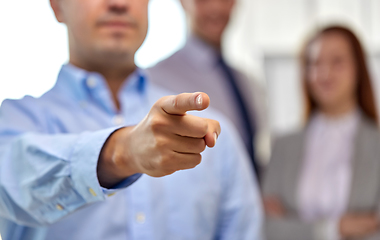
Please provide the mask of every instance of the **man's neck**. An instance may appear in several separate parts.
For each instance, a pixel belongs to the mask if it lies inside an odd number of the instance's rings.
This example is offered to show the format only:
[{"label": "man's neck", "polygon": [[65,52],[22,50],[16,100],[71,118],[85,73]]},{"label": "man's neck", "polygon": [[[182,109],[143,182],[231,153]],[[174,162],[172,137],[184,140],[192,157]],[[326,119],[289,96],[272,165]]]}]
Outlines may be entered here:
[{"label": "man's neck", "polygon": [[112,97],[116,107],[119,111],[120,107],[120,103],[118,99],[118,94],[125,80],[136,70],[136,66],[133,61],[126,62],[123,64],[114,64],[95,62],[82,61],[78,61],[74,58],[70,58],[70,64],[72,64],[87,71],[96,72],[102,75],[105,79],[107,83],[112,94]]},{"label": "man's neck", "polygon": [[193,31],[194,36],[195,36],[205,43],[213,48],[218,52],[221,52],[221,43],[220,39],[219,41],[213,41],[209,39],[208,39],[200,34],[199,34],[195,31]]}]

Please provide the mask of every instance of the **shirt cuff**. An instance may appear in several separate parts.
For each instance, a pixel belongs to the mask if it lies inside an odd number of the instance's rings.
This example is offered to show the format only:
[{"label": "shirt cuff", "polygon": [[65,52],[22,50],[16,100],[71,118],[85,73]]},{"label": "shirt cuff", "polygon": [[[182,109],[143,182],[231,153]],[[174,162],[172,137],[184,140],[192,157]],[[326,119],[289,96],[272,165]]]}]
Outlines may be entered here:
[{"label": "shirt cuff", "polygon": [[141,173],[137,173],[139,174],[135,174],[127,178],[113,187],[111,188],[102,188],[103,193],[109,196],[110,196],[116,193],[116,192],[129,186],[139,179],[142,175]]},{"label": "shirt cuff", "polygon": [[87,132],[79,135],[74,144],[74,148],[68,160],[70,168],[69,176],[70,180],[60,184],[60,189],[54,189],[55,191],[59,191],[59,197],[47,203],[41,208],[35,211],[34,215],[42,219],[41,222],[49,224],[53,223],[73,211],[88,204],[105,200],[105,195],[102,191],[97,175],[97,165],[100,152],[104,144],[108,138],[117,128],[112,128],[94,132]]},{"label": "shirt cuff", "polygon": [[318,222],[315,228],[315,239],[322,240],[340,240],[341,238],[339,231],[339,225],[340,219],[328,219]]},{"label": "shirt cuff", "polygon": [[77,191],[87,203],[97,202],[105,199],[105,196],[98,180],[97,171],[97,166],[100,153],[104,144],[111,134],[115,131],[121,127],[116,128],[110,128],[95,132],[82,134],[78,141],[70,159],[71,165],[71,178],[72,178],[74,187]]}]

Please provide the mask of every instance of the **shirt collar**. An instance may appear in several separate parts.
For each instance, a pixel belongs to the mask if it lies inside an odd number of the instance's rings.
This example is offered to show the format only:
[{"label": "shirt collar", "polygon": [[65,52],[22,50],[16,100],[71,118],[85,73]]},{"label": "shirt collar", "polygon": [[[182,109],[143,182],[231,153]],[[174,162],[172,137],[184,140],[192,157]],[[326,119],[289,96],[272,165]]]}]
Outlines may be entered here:
[{"label": "shirt collar", "polygon": [[[76,99],[80,101],[85,100],[92,94],[96,92],[106,92],[110,93],[108,86],[103,76],[96,72],[90,72],[80,68],[69,63],[62,66],[61,70],[58,77],[57,84],[58,85],[62,86],[71,92]],[[146,76],[145,72],[141,68],[137,68],[125,81],[123,85],[119,94],[130,93],[144,94],[146,90],[147,84]]]},{"label": "shirt collar", "polygon": [[211,46],[202,40],[198,37],[192,34],[188,39],[183,49],[185,56],[189,58],[191,63],[196,67],[200,69],[207,69],[211,67],[215,67],[217,66],[218,56],[221,54]]},{"label": "shirt collar", "polygon": [[335,131],[347,137],[353,136],[355,133],[358,126],[361,118],[361,112],[357,107],[356,109],[338,118],[331,118],[326,116],[320,112],[316,112],[312,117],[310,125],[315,130],[319,132],[322,131]]}]

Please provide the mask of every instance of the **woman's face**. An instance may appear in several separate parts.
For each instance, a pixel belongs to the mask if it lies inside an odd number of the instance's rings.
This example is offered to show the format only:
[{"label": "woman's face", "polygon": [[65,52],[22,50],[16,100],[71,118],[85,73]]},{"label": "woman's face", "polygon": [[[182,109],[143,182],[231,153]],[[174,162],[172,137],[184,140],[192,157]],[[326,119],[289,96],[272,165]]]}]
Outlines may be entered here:
[{"label": "woman's face", "polygon": [[343,34],[331,32],[332,33],[325,33],[312,43],[307,54],[308,54],[307,84],[310,90],[310,92],[318,107],[322,109],[329,110],[335,109],[345,105],[348,103],[354,103],[356,98],[357,72],[355,63],[353,50],[349,41]]}]

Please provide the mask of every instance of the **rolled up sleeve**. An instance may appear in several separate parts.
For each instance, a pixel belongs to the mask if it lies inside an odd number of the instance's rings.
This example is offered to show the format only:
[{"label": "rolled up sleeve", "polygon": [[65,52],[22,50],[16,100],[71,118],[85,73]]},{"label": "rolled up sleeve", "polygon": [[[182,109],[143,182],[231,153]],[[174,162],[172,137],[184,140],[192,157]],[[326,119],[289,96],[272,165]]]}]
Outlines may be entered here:
[{"label": "rolled up sleeve", "polygon": [[[105,200],[106,193],[99,183],[97,175],[97,165],[100,152],[107,139],[118,127],[91,132],[85,132],[78,134],[49,134],[44,132],[45,127],[40,124],[42,120],[37,119],[38,114],[30,115],[29,108],[18,106],[13,102],[7,102],[0,108],[0,216],[19,224],[27,226],[42,226],[54,223],[69,214],[84,206]],[[107,190],[112,191],[127,187],[135,181],[140,176],[133,176],[124,180],[118,188]]]}]

